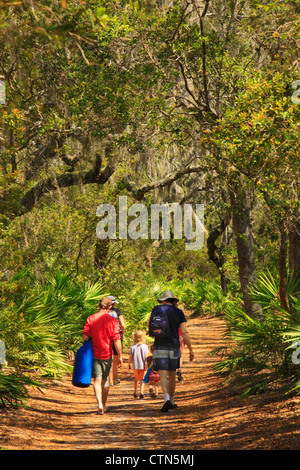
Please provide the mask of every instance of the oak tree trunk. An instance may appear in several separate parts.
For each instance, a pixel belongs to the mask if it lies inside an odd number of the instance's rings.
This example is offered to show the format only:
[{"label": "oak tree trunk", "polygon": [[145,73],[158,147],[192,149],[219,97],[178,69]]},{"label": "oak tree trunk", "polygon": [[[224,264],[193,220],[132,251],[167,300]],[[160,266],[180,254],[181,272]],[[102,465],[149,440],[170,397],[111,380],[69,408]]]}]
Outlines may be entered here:
[{"label": "oak tree trunk", "polygon": [[245,311],[250,316],[257,319],[261,318],[261,310],[260,306],[252,301],[249,291],[252,284],[255,283],[256,278],[255,273],[255,257],[251,218],[251,211],[253,204],[253,195],[251,191],[243,188],[239,182],[231,182],[229,189],[232,213],[232,221],[236,242],[238,260],[239,276]]},{"label": "oak tree trunk", "polygon": [[[295,290],[298,290],[296,284],[300,282],[300,223],[299,221],[289,228],[289,235],[288,233],[289,241],[289,270],[293,277],[294,282]],[[299,290],[299,284],[298,287]]]}]

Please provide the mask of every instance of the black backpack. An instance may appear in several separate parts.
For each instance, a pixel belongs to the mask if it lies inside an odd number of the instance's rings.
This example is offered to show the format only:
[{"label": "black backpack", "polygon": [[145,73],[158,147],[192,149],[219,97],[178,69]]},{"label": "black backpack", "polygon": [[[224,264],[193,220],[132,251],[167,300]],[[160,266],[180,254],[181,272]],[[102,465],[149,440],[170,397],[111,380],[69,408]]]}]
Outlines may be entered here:
[{"label": "black backpack", "polygon": [[162,339],[170,336],[171,332],[168,315],[167,314],[169,307],[168,305],[156,305],[152,311],[149,323],[149,336],[159,339]]}]

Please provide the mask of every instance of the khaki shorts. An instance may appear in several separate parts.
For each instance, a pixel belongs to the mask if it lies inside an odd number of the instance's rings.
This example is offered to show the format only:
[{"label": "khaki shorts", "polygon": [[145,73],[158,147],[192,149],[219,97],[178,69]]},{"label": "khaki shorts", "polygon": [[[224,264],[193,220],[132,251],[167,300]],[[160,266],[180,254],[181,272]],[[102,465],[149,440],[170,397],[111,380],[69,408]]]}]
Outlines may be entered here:
[{"label": "khaki shorts", "polygon": [[105,382],[108,378],[111,369],[112,363],[112,358],[106,360],[95,358],[93,360],[93,365],[92,374],[93,378],[97,378],[102,377],[103,381]]},{"label": "khaki shorts", "polygon": [[156,370],[161,370],[176,371],[180,366],[180,361],[181,353],[179,348],[162,349],[154,349],[153,354],[153,368]]}]

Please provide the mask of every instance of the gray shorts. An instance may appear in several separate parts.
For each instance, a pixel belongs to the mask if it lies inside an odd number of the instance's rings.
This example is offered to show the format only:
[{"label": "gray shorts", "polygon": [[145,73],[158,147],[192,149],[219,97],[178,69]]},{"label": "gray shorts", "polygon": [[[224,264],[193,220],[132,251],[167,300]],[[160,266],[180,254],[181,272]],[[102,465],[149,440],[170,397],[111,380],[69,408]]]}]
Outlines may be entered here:
[{"label": "gray shorts", "polygon": [[95,358],[93,360],[93,365],[92,374],[93,378],[95,378],[102,377],[103,381],[107,380],[111,369],[112,363],[112,358],[106,360]]},{"label": "gray shorts", "polygon": [[176,371],[180,366],[180,361],[181,353],[179,348],[162,349],[154,349],[153,354],[153,368],[156,370],[161,370]]}]

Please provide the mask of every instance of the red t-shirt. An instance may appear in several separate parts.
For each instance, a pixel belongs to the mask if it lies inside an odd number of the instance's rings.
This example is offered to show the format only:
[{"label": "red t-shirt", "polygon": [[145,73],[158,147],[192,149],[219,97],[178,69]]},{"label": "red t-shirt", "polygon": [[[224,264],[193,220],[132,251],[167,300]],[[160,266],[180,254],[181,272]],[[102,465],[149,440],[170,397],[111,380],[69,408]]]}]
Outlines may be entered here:
[{"label": "red t-shirt", "polygon": [[83,330],[83,334],[87,336],[91,336],[92,340],[93,352],[95,358],[106,360],[112,357],[113,353],[112,346],[114,340],[120,339],[119,327],[117,319],[109,314],[109,310],[103,309],[97,313],[88,317],[85,325]]}]

